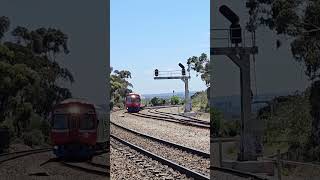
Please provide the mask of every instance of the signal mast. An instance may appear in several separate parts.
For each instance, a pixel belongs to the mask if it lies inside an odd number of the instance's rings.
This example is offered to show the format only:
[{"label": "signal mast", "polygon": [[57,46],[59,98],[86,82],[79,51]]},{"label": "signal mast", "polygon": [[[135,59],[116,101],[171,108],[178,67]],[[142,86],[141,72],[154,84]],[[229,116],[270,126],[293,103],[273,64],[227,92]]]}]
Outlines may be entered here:
[{"label": "signal mast", "polygon": [[190,100],[189,89],[189,79],[191,78],[190,73],[190,64],[188,61],[188,67],[187,72],[188,70],[188,76],[186,73],[185,66],[181,63],[178,64],[181,69],[181,76],[179,72],[177,71],[160,71],[162,72],[161,76],[159,76],[159,72],[161,72],[157,69],[155,69],[154,74],[154,78],[155,80],[172,79],[179,79],[183,81],[185,85],[185,102],[184,107],[185,105],[184,112],[186,113],[191,112],[192,108],[191,99]]}]

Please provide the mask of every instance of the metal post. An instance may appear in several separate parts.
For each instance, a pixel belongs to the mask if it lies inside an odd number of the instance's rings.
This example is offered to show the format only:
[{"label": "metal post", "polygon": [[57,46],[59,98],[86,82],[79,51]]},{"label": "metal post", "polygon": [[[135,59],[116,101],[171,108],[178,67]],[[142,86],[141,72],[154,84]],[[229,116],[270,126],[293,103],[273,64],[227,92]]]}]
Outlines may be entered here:
[{"label": "metal post", "polygon": [[219,164],[221,168],[222,166],[222,145],[221,138],[219,138]]},{"label": "metal post", "polygon": [[281,180],[281,156],[279,148],[277,151],[277,163],[276,161],[277,168],[277,172],[278,180]]},{"label": "metal post", "polygon": [[188,82],[188,78],[186,76],[183,80],[185,84],[185,108],[184,112],[190,112],[191,110],[191,104],[189,96]]},{"label": "metal post", "polygon": [[242,67],[240,68],[241,94],[241,120],[242,124],[241,128],[242,132],[241,138],[242,152],[241,150],[240,160],[256,160],[254,143],[255,141],[252,136],[252,128],[255,126],[252,124],[251,117],[251,88],[250,81],[251,83],[250,76],[250,58],[249,54],[243,54],[245,55],[240,55],[241,63],[242,61]]}]

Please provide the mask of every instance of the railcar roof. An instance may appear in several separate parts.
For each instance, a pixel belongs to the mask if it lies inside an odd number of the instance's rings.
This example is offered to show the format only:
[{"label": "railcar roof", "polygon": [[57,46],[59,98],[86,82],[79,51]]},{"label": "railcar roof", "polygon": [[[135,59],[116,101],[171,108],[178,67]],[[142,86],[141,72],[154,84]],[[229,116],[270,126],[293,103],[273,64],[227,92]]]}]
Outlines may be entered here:
[{"label": "railcar roof", "polygon": [[126,96],[132,95],[136,95],[141,96],[137,93],[130,93]]},{"label": "railcar roof", "polygon": [[90,105],[94,105],[95,106],[94,104],[90,102],[85,99],[82,99],[78,98],[80,99],[76,98],[71,98],[64,100],[59,103],[60,104],[76,103],[86,104]]}]

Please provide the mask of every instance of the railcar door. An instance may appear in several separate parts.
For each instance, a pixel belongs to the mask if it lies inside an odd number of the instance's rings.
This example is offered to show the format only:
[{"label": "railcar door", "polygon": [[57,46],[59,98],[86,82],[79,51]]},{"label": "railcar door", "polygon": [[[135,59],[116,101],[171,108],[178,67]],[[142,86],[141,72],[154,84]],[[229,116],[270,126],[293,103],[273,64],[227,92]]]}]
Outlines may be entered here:
[{"label": "railcar door", "polygon": [[74,141],[77,139],[78,133],[78,122],[79,116],[74,114],[72,114],[69,121],[69,135],[71,140]]}]

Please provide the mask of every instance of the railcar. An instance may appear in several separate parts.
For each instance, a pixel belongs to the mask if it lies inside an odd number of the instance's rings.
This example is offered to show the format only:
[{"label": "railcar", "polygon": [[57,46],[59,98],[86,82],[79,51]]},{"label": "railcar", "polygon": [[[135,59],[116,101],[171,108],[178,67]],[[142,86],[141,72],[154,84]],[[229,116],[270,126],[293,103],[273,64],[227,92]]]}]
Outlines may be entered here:
[{"label": "railcar", "polygon": [[130,113],[139,112],[141,108],[141,98],[139,94],[135,93],[130,93],[126,96],[125,101],[125,106],[128,112]]},{"label": "railcar", "polygon": [[98,120],[94,104],[82,100],[76,99],[68,99],[63,101],[54,107],[51,118],[51,138],[53,146],[53,150],[54,154],[58,157],[77,157],[90,158],[94,153],[97,140],[97,130]]}]

